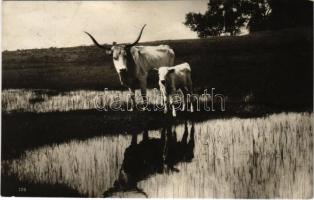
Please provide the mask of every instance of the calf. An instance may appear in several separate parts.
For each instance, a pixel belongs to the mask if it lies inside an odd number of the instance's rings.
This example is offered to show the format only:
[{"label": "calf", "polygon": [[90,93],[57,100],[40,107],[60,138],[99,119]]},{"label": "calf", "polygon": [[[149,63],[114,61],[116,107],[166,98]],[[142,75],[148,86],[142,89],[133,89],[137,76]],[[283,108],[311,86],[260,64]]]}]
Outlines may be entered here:
[{"label": "calf", "polygon": [[191,112],[193,112],[193,107],[192,103],[188,98],[188,94],[192,95],[193,91],[192,87],[191,70],[190,65],[187,63],[183,63],[172,67],[161,67],[158,69],[159,79],[159,84],[161,92],[163,96],[164,104],[164,112],[167,113],[167,105],[170,95],[170,104],[172,108],[172,114],[175,118],[176,114],[176,111],[174,105],[173,98],[173,94],[179,89],[183,92],[184,98],[183,103],[182,110],[186,110],[184,109],[188,107],[187,102],[189,102],[191,108]]}]

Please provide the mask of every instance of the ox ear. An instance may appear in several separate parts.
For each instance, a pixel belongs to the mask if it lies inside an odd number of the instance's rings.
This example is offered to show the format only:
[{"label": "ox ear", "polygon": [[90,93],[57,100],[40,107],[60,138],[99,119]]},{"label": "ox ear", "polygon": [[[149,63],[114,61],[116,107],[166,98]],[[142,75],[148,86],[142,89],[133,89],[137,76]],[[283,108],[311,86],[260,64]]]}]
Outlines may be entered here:
[{"label": "ox ear", "polygon": [[152,71],[158,72],[158,68],[153,68]]},{"label": "ox ear", "polygon": [[168,71],[168,73],[172,73],[176,70],[173,68],[169,68]]},{"label": "ox ear", "polygon": [[105,51],[107,55],[111,56],[112,54],[112,50],[107,50]]}]

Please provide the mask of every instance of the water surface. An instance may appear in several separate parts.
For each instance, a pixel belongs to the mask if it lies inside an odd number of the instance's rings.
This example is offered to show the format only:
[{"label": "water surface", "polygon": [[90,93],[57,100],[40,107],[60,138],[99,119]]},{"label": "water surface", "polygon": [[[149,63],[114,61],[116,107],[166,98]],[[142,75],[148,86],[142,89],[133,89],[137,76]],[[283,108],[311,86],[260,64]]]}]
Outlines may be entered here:
[{"label": "water surface", "polygon": [[307,113],[283,113],[261,118],[244,119],[234,118],[228,119],[210,120],[198,123],[187,122],[176,126],[171,125],[159,130],[145,130],[132,133],[122,133],[110,136],[98,136],[83,141],[75,140],[64,143],[44,146],[31,150],[27,150],[23,155],[16,159],[2,161],[3,174],[15,176],[21,181],[51,185],[64,184],[84,195],[92,197],[113,196],[126,197],[143,196],[154,197],[227,198],[307,198],[312,197],[313,180],[312,176],[313,166],[313,157],[312,128],[311,121],[314,115]]}]

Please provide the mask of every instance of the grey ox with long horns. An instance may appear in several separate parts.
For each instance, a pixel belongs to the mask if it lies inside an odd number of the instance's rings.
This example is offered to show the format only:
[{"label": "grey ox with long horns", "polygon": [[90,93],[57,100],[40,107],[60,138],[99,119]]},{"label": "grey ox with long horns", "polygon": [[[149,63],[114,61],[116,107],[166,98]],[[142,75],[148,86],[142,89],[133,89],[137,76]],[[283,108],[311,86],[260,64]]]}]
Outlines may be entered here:
[{"label": "grey ox with long horns", "polygon": [[132,106],[136,105],[135,104],[135,89],[140,89],[143,100],[145,104],[147,101],[146,93],[147,85],[147,79],[148,73],[151,69],[156,68],[163,66],[173,66],[175,57],[174,51],[167,45],[151,46],[136,46],[141,38],[143,30],[146,25],[144,25],[141,30],[137,38],[134,43],[128,44],[116,44],[114,41],[111,47],[109,46],[100,45],[92,35],[87,32],[85,32],[92,40],[96,46],[100,48],[105,50],[106,54],[112,55],[115,68],[119,76],[121,84],[127,87],[131,93]]}]

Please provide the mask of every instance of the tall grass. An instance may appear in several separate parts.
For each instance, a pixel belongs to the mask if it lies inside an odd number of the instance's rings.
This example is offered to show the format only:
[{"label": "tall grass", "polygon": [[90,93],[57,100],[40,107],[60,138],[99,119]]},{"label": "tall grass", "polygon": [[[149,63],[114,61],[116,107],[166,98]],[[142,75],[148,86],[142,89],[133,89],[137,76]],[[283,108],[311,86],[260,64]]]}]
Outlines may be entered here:
[{"label": "tall grass", "polygon": [[[177,172],[153,174],[145,180],[139,182],[138,186],[144,190],[150,197],[187,197],[200,198],[204,197],[221,198],[310,198],[313,194],[313,143],[312,126],[313,114],[305,113],[281,113],[262,118],[242,119],[237,118],[212,120],[195,124],[195,141],[194,158],[191,163],[179,163],[176,167],[181,171]],[[26,180],[37,183],[47,183],[52,184],[63,183],[83,194],[93,197],[99,197],[105,191],[112,186],[118,175],[123,159],[124,151],[131,141],[131,137],[127,135],[117,135],[119,136],[101,137],[94,138],[84,141],[72,141],[68,143],[46,146],[30,151],[26,151],[24,156],[13,160],[2,161],[2,173],[16,176],[21,180]],[[183,125],[177,125],[176,131],[180,140],[184,129]],[[154,137],[159,137],[159,131],[150,131],[149,136]],[[116,194],[116,196],[129,197],[130,192]]]},{"label": "tall grass", "polygon": [[[49,90],[45,91],[41,90],[42,92],[38,94],[35,90],[11,89],[2,91],[2,110],[6,112],[36,112],[40,113],[45,112],[62,112],[76,110],[81,110],[96,109],[96,103],[102,107],[111,105],[115,97],[119,96],[124,98],[121,99],[122,103],[126,102],[127,95],[130,94],[126,91],[90,91],[82,90],[59,93],[52,95],[48,95]],[[148,91],[148,95],[152,94]],[[139,95],[137,92],[137,96]]]},{"label": "tall grass", "polygon": [[[126,104],[131,104],[130,93],[127,91],[105,90],[107,91],[82,90],[63,92],[56,92],[52,90],[41,90],[19,89],[2,90],[2,111],[9,113],[12,112],[34,112],[38,113],[51,112],[62,112],[78,110],[105,109],[110,110],[110,107],[117,102],[117,97],[121,103],[121,108],[126,108]],[[153,90],[147,90],[148,104],[155,104],[159,105],[162,104],[162,97],[160,91],[151,89]],[[139,89],[135,93],[136,103],[142,103],[142,99]],[[202,103],[211,99],[209,98],[200,96],[199,101]]]},{"label": "tall grass", "polygon": [[10,175],[16,174],[20,180],[29,180],[35,183],[44,183],[55,184],[59,183],[68,185],[82,194],[86,194],[90,196],[101,196],[104,188],[109,188],[117,178],[119,166],[122,163],[124,150],[128,144],[129,136],[119,136],[117,137],[101,137],[88,140],[83,142],[81,141],[73,141],[66,144],[47,146],[42,147],[35,151],[30,151],[26,152],[24,157],[20,159],[9,161],[4,161],[3,165],[9,164],[9,169],[6,173]]},{"label": "tall grass", "polygon": [[[161,174],[140,183],[140,186],[152,196],[157,197],[197,197],[202,198],[206,197],[221,198],[310,198],[313,194],[313,144],[311,120],[314,115],[306,114],[290,114],[282,114],[272,115],[266,118],[250,119],[239,119],[235,118],[228,120],[215,120],[208,122],[199,123],[196,130],[196,139],[195,158],[192,163],[187,164],[183,163],[178,166],[180,173],[175,173],[170,175]],[[150,188],[159,188],[153,190]]]}]

